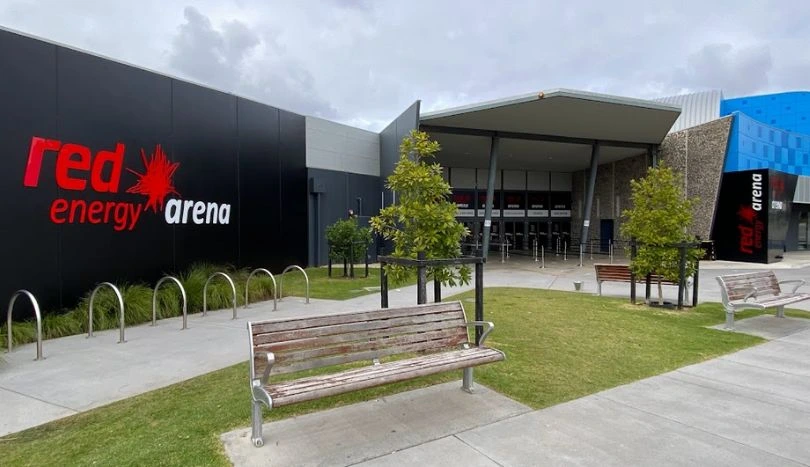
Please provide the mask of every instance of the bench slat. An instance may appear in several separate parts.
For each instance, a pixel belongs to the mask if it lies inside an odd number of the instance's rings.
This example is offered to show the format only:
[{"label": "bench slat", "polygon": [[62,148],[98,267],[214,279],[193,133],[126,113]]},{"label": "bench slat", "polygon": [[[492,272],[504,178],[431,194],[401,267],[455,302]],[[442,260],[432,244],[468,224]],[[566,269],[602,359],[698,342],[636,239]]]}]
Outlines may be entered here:
[{"label": "bench slat", "polygon": [[455,328],[419,333],[398,334],[392,331],[390,335],[372,339],[355,336],[354,341],[319,347],[310,348],[303,350],[299,349],[274,352],[278,368],[297,362],[335,355],[346,355],[365,351],[386,349],[390,347],[391,351],[398,352],[401,346],[412,346],[421,343],[436,341],[443,341],[447,347],[453,347],[469,340],[465,329],[458,326]]},{"label": "bench slat", "polygon": [[390,383],[441,372],[503,360],[505,356],[497,350],[484,348],[473,348],[450,353],[441,353],[441,358],[428,360],[418,358],[387,363],[376,367],[350,371],[343,374],[322,376],[317,377],[322,383],[311,386],[296,392],[294,384],[304,381],[300,380],[289,386],[282,383],[265,387],[271,396],[274,407],[282,406]]},{"label": "bench slat", "polygon": [[329,326],[353,323],[379,319],[418,315],[423,314],[432,314],[456,311],[464,311],[459,302],[448,302],[444,303],[433,304],[393,309],[383,309],[363,312],[345,313],[316,317],[312,317],[289,320],[290,319],[277,319],[253,322],[251,327],[254,335],[269,332],[303,329],[314,327]]},{"label": "bench slat", "polygon": [[[258,344],[254,342],[254,346],[257,351],[270,351],[276,353],[289,350],[316,348],[318,345],[325,346],[348,342],[352,342],[357,340],[357,335],[353,333],[345,333],[318,337],[309,337],[301,339],[293,339],[284,341]],[[455,319],[455,320],[431,322],[432,323],[416,324],[369,330],[362,335],[366,339],[371,339],[386,336],[419,332],[425,332],[436,331],[456,327],[465,323],[461,320]]]},{"label": "bench slat", "polygon": [[369,378],[384,375],[392,368],[397,368],[402,365],[410,366],[428,365],[445,360],[448,354],[454,354],[464,355],[468,353],[472,350],[480,350],[480,348],[474,347],[466,349],[456,349],[449,352],[428,354],[416,357],[357,368],[345,370],[341,372],[322,375],[310,376],[295,380],[276,383],[268,385],[273,387],[280,386],[285,387],[287,392],[300,392],[321,384],[325,381],[338,382],[352,378],[357,374],[361,374]]},{"label": "bench slat", "polygon": [[266,332],[254,335],[254,346],[258,345],[311,338],[320,338],[335,335],[367,332],[372,330],[386,328],[442,322],[448,327],[456,326],[464,322],[463,311],[456,310],[450,312],[423,314],[393,318],[388,318],[384,316],[379,316],[375,319],[344,324],[320,326],[279,332]]},{"label": "bench slat", "polygon": [[371,360],[397,354],[415,352],[425,352],[445,350],[450,348],[457,347],[467,339],[463,339],[457,339],[456,342],[449,340],[440,340],[420,342],[415,344],[403,345],[393,348],[385,348],[349,354],[336,355],[292,363],[288,365],[274,365],[270,374],[279,374],[288,373],[354,362],[356,361]]}]

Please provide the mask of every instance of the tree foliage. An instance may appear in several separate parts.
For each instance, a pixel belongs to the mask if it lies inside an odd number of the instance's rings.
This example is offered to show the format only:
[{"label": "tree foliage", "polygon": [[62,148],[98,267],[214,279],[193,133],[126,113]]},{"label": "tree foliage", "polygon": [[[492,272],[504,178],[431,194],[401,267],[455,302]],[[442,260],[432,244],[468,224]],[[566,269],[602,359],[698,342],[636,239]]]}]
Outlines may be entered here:
[{"label": "tree foliage", "polygon": [[[461,240],[469,234],[469,230],[456,220],[457,206],[448,200],[452,189],[442,176],[442,167],[433,160],[440,149],[438,142],[430,140],[428,133],[413,130],[401,143],[399,160],[392,174],[388,177],[386,186],[397,194],[396,203],[382,209],[379,214],[371,219],[372,228],[385,239],[393,241],[394,249],[391,256],[416,259],[419,252],[423,252],[426,259],[452,258],[461,256]],[[429,268],[427,273],[444,284],[455,285],[459,283],[468,284],[472,275],[468,266],[456,268]],[[388,264],[385,271],[394,283],[404,281],[409,269],[400,265]]]},{"label": "tree foliage", "polygon": [[[326,238],[330,248],[330,256],[333,261],[340,261],[346,259],[354,262],[363,261],[368,247],[372,242],[372,238],[371,229],[359,226],[356,218],[350,218],[348,219],[341,219],[326,228]],[[354,258],[351,258],[353,250]]]},{"label": "tree foliage", "polygon": [[[638,247],[637,253],[630,266],[633,273],[640,277],[644,277],[648,274],[657,274],[668,280],[679,281],[680,251],[675,245],[685,242],[693,244],[696,240],[689,230],[693,220],[692,213],[698,199],[687,199],[682,189],[683,183],[682,177],[664,164],[654,168],[650,168],[646,176],[638,180],[631,180],[631,208],[622,212],[625,219],[621,229],[622,235],[636,240]],[[687,248],[686,277],[693,275],[702,252],[697,248]],[[658,287],[659,303],[663,303],[661,284],[659,280]]]}]

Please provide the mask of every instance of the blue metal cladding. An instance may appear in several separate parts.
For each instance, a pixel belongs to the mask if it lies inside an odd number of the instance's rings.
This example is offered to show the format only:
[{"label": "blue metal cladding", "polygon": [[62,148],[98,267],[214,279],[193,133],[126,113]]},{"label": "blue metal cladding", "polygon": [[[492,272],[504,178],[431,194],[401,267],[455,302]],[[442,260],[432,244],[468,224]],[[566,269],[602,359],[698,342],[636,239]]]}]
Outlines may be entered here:
[{"label": "blue metal cladding", "polygon": [[731,172],[769,168],[782,172],[800,175],[810,175],[810,134],[799,133],[782,129],[769,125],[738,111],[731,112],[734,117],[732,125],[724,171]]},{"label": "blue metal cladding", "polygon": [[729,115],[735,112],[740,112],[758,121],[770,126],[797,133],[810,134],[810,92],[802,91],[774,94],[721,100],[720,109],[721,116]]}]

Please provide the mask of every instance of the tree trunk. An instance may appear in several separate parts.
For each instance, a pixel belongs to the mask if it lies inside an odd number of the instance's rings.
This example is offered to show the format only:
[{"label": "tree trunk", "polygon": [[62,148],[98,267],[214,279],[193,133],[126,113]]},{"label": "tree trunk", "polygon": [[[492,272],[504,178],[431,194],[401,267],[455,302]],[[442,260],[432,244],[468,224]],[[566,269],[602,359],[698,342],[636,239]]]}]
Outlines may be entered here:
[{"label": "tree trunk", "polygon": [[658,290],[658,294],[659,304],[661,307],[664,304],[662,290],[662,282],[660,276],[659,276],[657,285]]}]

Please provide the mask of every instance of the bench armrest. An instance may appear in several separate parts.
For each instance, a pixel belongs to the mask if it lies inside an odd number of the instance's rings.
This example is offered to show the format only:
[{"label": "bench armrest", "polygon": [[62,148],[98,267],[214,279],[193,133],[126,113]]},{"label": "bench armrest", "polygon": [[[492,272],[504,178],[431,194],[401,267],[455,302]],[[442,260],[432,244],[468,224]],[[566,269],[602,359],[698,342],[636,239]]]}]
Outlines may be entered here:
[{"label": "bench armrest", "polygon": [[794,283],[796,284],[791,292],[791,293],[795,293],[798,289],[806,283],[806,281],[802,279],[797,279],[795,280],[787,280],[779,281],[778,283],[779,285],[783,284]]},{"label": "bench armrest", "polygon": [[275,355],[271,352],[257,352],[256,355],[257,357],[262,358],[266,360],[266,365],[263,374],[259,378],[261,384],[266,385],[273,365],[275,364]]},{"label": "bench armrest", "polygon": [[747,301],[749,298],[753,298],[756,299],[757,297],[757,291],[755,288],[751,288],[749,293],[744,296],[743,301]]},{"label": "bench armrest", "polygon": [[487,329],[483,333],[478,344],[479,347],[483,346],[484,341],[488,336],[490,332],[494,329],[494,323],[487,321],[468,321],[466,324],[467,327],[478,326],[487,326]]}]

